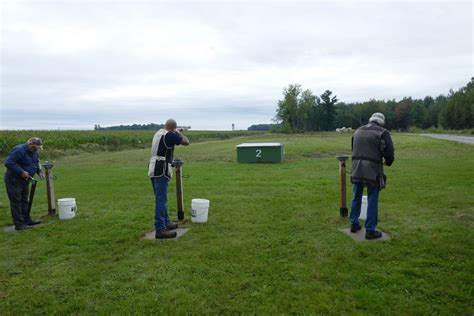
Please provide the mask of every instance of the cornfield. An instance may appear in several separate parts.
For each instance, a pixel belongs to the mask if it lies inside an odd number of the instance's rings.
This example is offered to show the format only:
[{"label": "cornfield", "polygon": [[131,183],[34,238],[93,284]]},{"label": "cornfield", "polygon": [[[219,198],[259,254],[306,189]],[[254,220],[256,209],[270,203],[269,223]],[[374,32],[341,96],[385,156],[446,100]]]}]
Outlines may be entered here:
[{"label": "cornfield", "polygon": [[[6,156],[14,146],[25,142],[31,137],[39,137],[43,139],[45,151],[57,156],[61,152],[69,150],[98,151],[101,150],[119,150],[135,148],[142,148],[150,145],[155,131],[145,130],[140,131],[134,130],[110,131],[77,131],[37,130],[17,130],[13,131],[0,131],[0,156]],[[200,142],[210,140],[221,140],[236,137],[254,135],[262,132],[248,131],[187,131],[186,134],[193,142]]]}]

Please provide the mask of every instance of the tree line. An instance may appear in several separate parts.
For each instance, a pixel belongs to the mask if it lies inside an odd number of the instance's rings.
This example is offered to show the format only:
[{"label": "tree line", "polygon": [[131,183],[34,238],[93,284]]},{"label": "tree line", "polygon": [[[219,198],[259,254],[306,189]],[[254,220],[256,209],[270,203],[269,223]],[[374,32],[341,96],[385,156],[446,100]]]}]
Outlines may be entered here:
[{"label": "tree line", "polygon": [[320,96],[314,95],[310,89],[303,90],[300,84],[291,84],[283,89],[283,100],[279,100],[276,112],[275,121],[280,123],[283,131],[331,131],[338,127],[349,127],[356,128],[366,123],[373,112],[382,112],[385,116],[386,127],[389,129],[406,130],[412,127],[422,128],[467,129],[474,128],[474,77],[471,81],[457,91],[450,90],[448,94],[435,97],[427,96],[422,99],[414,99],[410,97],[404,97],[401,101],[391,100],[378,100],[372,99],[368,101],[352,103],[339,102],[338,98],[329,90],[324,91]]},{"label": "tree line", "polygon": [[268,131],[281,129],[283,127],[282,124],[254,124],[256,125],[252,125],[246,129],[249,131]]},{"label": "tree line", "polygon": [[[105,130],[103,131],[110,130],[154,130],[156,131],[165,127],[165,124],[161,124],[152,123],[148,124],[144,124],[122,125],[105,127],[101,127],[98,123],[94,125],[94,130]],[[181,129],[187,130],[191,129],[191,126],[178,126],[178,128],[183,128]]]}]

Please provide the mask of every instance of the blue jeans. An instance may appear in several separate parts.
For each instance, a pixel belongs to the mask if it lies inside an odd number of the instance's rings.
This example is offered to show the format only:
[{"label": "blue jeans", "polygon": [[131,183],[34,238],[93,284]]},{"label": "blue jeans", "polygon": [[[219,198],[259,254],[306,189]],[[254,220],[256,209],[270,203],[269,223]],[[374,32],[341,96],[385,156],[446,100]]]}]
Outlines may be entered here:
[{"label": "blue jeans", "polygon": [[[367,186],[368,200],[367,215],[367,219],[365,223],[365,227],[366,231],[370,232],[374,232],[376,229],[378,218],[378,201],[379,193],[380,189],[376,186],[365,185]],[[350,216],[350,222],[354,225],[359,224],[359,218],[361,210],[361,205],[364,186],[363,182],[354,182],[353,185],[353,197]]]},{"label": "blue jeans", "polygon": [[167,225],[172,224],[168,214],[168,182],[169,180],[165,177],[159,177],[157,178],[151,178],[151,180],[155,196],[155,214],[154,221],[156,232],[160,231],[165,230]]},{"label": "blue jeans", "polygon": [[19,226],[24,225],[31,221],[30,215],[28,211],[29,199],[29,182],[18,176],[13,175],[7,171],[4,178],[7,194],[10,201],[10,205],[13,222],[15,226]]}]

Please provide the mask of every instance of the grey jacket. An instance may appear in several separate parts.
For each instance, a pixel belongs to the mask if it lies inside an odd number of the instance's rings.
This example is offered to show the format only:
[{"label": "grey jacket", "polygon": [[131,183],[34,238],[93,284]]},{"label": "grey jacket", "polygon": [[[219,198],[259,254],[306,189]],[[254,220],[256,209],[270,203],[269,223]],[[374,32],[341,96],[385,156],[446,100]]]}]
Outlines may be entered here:
[{"label": "grey jacket", "polygon": [[385,159],[386,164],[390,166],[394,160],[394,151],[393,144],[389,132],[381,126],[372,122],[357,129],[352,139],[352,169],[351,182],[362,182],[369,185],[384,188],[386,183],[386,179],[383,168],[383,159]]}]

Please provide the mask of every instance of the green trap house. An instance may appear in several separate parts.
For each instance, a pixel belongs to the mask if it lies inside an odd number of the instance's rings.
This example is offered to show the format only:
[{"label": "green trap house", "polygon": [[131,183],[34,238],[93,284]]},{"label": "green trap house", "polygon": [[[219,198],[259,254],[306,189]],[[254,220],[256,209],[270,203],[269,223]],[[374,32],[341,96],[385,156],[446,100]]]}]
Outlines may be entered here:
[{"label": "green trap house", "polygon": [[237,150],[237,161],[241,163],[275,163],[282,162],[285,154],[284,148],[283,144],[279,143],[243,143],[236,146]]}]

